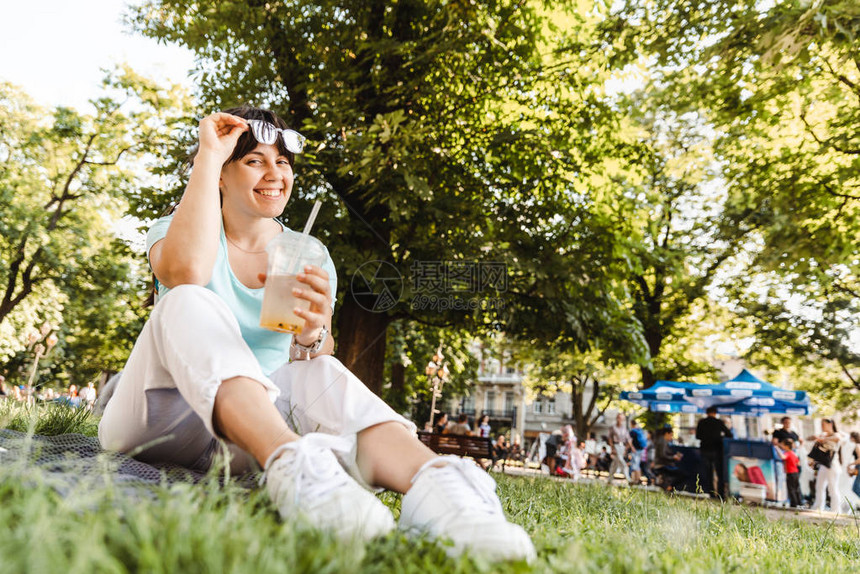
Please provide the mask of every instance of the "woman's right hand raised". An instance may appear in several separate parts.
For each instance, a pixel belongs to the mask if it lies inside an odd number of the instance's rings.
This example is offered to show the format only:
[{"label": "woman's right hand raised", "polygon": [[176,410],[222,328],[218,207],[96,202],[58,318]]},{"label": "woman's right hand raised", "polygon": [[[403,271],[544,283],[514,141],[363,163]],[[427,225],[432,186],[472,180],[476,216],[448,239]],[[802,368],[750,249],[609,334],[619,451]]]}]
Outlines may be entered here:
[{"label": "woman's right hand raised", "polygon": [[210,114],[199,122],[199,149],[198,154],[203,153],[222,164],[228,160],[233,151],[240,136],[250,128],[244,118],[221,112]]}]

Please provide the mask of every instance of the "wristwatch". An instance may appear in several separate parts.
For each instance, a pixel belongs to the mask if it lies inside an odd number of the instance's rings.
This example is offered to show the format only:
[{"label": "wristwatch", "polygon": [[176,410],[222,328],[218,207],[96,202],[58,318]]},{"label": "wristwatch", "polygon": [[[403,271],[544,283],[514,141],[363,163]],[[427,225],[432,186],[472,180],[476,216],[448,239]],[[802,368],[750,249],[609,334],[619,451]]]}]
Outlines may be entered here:
[{"label": "wristwatch", "polygon": [[312,354],[319,352],[328,335],[327,327],[323,326],[316,341],[308,346],[299,343],[294,335],[293,337],[291,347],[291,360],[310,360]]}]

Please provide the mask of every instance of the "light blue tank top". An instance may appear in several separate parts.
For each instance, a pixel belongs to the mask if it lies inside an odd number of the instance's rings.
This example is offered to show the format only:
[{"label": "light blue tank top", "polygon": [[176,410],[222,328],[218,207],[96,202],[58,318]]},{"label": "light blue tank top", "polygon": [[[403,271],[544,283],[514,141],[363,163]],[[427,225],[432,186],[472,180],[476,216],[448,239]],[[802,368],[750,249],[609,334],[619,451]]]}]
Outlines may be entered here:
[{"label": "light blue tank top", "polygon": [[[264,290],[249,288],[241,283],[230,268],[227,252],[227,244],[222,222],[218,252],[211,279],[205,287],[220,296],[233,312],[239,323],[242,336],[258,360],[265,374],[270,374],[288,361],[292,335],[268,330],[259,326],[259,320]],[[148,231],[146,241],[147,258],[153,245],[165,237],[173,216],[169,215],[157,220]],[[332,310],[335,305],[334,297],[337,291],[337,275],[331,256],[326,251],[326,262],[322,267],[329,275],[333,297]],[[159,298],[168,292],[170,289],[156,281],[157,290],[156,305]],[[281,225],[284,233],[300,234]]]}]

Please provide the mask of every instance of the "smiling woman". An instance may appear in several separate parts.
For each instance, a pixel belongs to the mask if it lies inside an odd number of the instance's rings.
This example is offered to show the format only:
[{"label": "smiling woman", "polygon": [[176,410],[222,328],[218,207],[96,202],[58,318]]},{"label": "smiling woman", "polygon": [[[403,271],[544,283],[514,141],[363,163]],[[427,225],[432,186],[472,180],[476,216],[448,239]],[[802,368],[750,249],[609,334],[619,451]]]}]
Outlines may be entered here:
[{"label": "smiling woman", "polygon": [[533,559],[536,553],[526,531],[506,520],[492,479],[474,464],[455,457],[439,457],[417,440],[414,424],[397,414],[331,355],[335,345],[330,333],[336,286],[335,268],[325,247],[319,244],[320,265],[308,264],[293,276],[292,296],[307,303],[307,307],[280,306],[305,323],[296,335],[260,327],[267,259],[264,248],[274,239],[298,234],[302,247],[311,242],[274,219],[284,211],[292,194],[294,154],[301,152],[305,139],[270,111],[245,106],[211,114],[199,123],[199,142],[187,188],[175,213],[154,223],[147,236],[149,260],[159,288],[155,308],[137,341],[99,426],[99,441],[108,449],[130,452],[143,461],[171,463],[206,471],[223,448],[234,473],[263,467],[267,492],[283,518],[294,525],[326,529],[342,538],[367,540],[395,528],[391,512],[369,491],[373,486],[404,492],[400,527],[455,539],[451,554],[468,549],[494,559]]}]

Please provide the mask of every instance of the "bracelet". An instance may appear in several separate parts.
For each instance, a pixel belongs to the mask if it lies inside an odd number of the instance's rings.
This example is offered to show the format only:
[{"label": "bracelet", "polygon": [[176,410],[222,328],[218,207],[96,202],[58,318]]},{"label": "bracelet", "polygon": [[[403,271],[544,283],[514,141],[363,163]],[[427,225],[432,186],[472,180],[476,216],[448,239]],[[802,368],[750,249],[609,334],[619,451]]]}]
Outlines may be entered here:
[{"label": "bracelet", "polygon": [[311,353],[310,349],[304,348],[299,348],[295,342],[293,342],[290,347],[290,361],[307,360],[311,360]]},{"label": "bracelet", "polygon": [[311,360],[311,354],[319,352],[328,335],[327,327],[323,326],[316,341],[309,346],[298,343],[294,334],[290,348],[290,360]]}]

